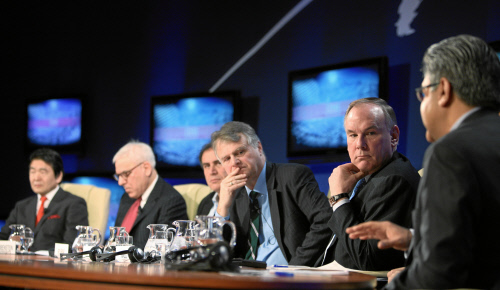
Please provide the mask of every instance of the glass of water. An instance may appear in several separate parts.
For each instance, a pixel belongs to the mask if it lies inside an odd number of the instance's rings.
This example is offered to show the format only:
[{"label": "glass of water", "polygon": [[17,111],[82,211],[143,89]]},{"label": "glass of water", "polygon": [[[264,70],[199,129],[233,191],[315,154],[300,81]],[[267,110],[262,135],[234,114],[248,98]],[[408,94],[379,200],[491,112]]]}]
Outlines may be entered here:
[{"label": "glass of water", "polygon": [[[116,237],[116,252],[125,251],[129,249],[129,248],[133,246],[133,236],[123,235],[121,235]],[[118,255],[115,257],[115,261],[118,262],[126,262],[130,263],[130,260],[127,253],[123,255]]]},{"label": "glass of water", "polygon": [[28,252],[29,249],[32,245],[34,241],[34,235],[33,231],[29,228],[27,227],[25,230],[25,232],[23,242],[23,248],[24,248],[22,252]]}]

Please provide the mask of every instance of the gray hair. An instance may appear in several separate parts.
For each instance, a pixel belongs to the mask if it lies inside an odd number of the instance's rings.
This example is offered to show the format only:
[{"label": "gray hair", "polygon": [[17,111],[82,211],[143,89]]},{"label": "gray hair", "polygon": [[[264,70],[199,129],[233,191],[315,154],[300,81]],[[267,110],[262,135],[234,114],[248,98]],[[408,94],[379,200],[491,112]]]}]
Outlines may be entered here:
[{"label": "gray hair", "polygon": [[156,163],[154,154],[152,148],[148,144],[141,142],[137,140],[131,140],[126,144],[118,150],[118,151],[114,156],[112,160],[113,164],[120,158],[126,156],[130,158],[139,162],[145,161],[150,163],[153,168],[155,168]]},{"label": "gray hair", "polygon": [[497,110],[500,106],[500,61],[495,51],[481,39],[470,35],[459,35],[457,36],[448,38],[430,46],[424,55],[421,70],[424,76],[428,75],[432,83],[438,83],[441,77],[445,77],[452,85],[455,92],[461,100],[470,106],[478,106],[491,108]]},{"label": "gray hair", "polygon": [[211,142],[214,150],[216,153],[216,146],[219,141],[232,142],[239,142],[241,138],[241,134],[245,136],[247,140],[248,144],[257,149],[260,140],[255,131],[251,126],[245,123],[236,121],[232,121],[223,125],[220,130],[212,133],[211,138]]},{"label": "gray hair", "polygon": [[351,109],[358,105],[363,104],[373,104],[379,106],[384,114],[386,127],[390,131],[397,123],[396,115],[393,109],[390,105],[388,105],[386,101],[380,98],[376,98],[372,97],[373,98],[364,98],[356,100],[350,103],[350,104],[345,114],[344,119],[344,123],[347,116]]}]

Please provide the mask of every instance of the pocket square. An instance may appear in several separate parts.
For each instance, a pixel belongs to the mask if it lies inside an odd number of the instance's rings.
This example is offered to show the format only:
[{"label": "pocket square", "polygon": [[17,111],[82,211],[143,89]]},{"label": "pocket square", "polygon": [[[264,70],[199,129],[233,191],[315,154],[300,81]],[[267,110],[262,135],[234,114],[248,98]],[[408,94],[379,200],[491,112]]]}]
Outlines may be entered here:
[{"label": "pocket square", "polygon": [[48,219],[56,219],[61,218],[60,215],[56,214],[54,215],[52,215],[47,218]]}]

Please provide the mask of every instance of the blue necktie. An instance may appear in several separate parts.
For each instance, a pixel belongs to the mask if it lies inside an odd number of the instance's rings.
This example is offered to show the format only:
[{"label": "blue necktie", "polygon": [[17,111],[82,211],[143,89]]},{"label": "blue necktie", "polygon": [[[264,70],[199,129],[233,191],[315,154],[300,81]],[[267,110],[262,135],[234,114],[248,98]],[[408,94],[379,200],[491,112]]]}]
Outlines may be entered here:
[{"label": "blue necktie", "polygon": [[[356,184],[351,194],[349,199],[352,200],[356,194],[360,192],[366,183],[366,182],[365,178],[361,178]],[[326,257],[326,255],[333,242],[335,239],[335,234],[334,234],[327,247],[325,251],[323,256],[323,260],[321,264],[322,266],[324,263],[324,261]]]}]

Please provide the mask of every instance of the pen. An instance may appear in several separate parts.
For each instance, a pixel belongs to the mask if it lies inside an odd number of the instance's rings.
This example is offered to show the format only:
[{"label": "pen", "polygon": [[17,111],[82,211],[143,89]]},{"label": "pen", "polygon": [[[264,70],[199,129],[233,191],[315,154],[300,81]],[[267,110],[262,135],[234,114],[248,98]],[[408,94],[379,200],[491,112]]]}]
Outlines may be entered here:
[{"label": "pen", "polygon": [[288,266],[286,265],[275,265],[272,267],[277,268],[288,268]]},{"label": "pen", "polygon": [[281,277],[293,277],[294,275],[293,273],[287,272],[274,272],[275,275]]}]

